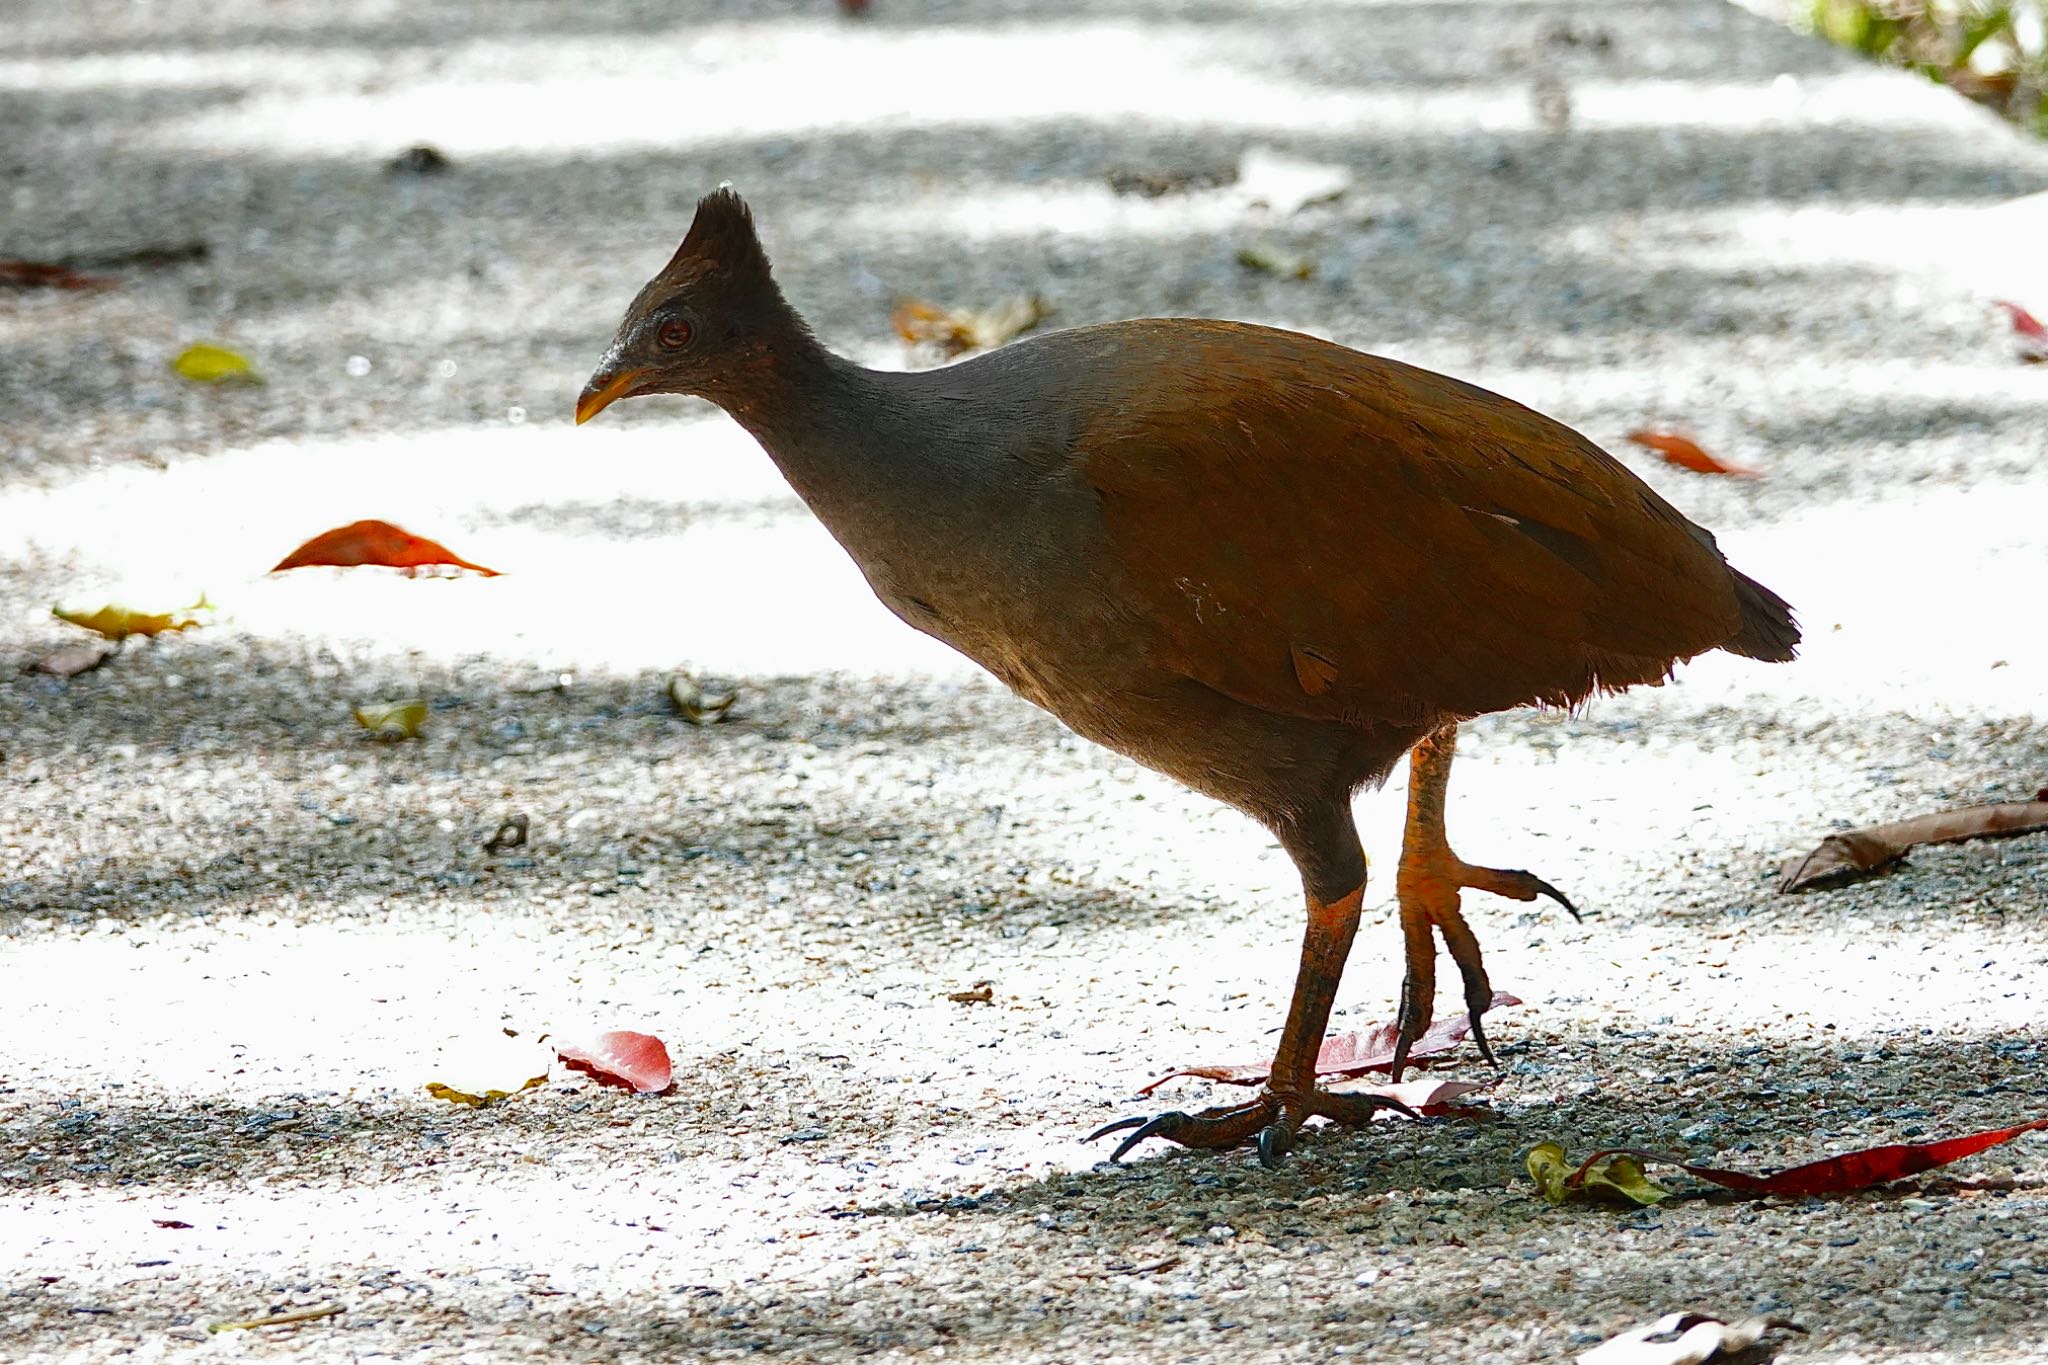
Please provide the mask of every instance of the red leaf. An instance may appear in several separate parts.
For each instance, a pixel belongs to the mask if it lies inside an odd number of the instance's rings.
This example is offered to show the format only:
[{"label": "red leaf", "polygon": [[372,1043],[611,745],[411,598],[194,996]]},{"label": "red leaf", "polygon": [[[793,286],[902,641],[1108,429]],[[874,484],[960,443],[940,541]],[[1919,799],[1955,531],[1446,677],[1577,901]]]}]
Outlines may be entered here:
[{"label": "red leaf", "polygon": [[1592,1155],[1570,1179],[1576,1185],[1593,1162],[1605,1156],[1624,1154],[1677,1167],[1694,1176],[1749,1194],[1804,1196],[1856,1192],[1917,1174],[2000,1145],[2026,1133],[2048,1129],[2048,1117],[2014,1126],[1930,1143],[1887,1145],[1848,1153],[1762,1176],[1695,1165],[1668,1155],[1634,1149],[1612,1149]]},{"label": "red leaf", "polygon": [[272,572],[311,566],[342,566],[375,565],[401,568],[410,574],[423,567],[449,567],[471,570],[486,576],[497,576],[498,571],[464,560],[436,541],[413,535],[390,523],[378,520],[361,520],[323,533],[300,545],[273,568]]},{"label": "red leaf", "polygon": [[1747,478],[1760,477],[1760,470],[1728,463],[1709,454],[1689,438],[1675,433],[1653,431],[1645,429],[1629,432],[1627,440],[1657,451],[1668,463],[1697,472]]},{"label": "red leaf", "polygon": [[159,1228],[180,1230],[185,1229],[191,1229],[194,1225],[185,1221],[174,1219],[153,1219],[154,1224]]},{"label": "red leaf", "polygon": [[2015,303],[2003,300],[1995,300],[1993,304],[2009,313],[2013,330],[2019,334],[2048,344],[2048,329],[2026,309]]},{"label": "red leaf", "polygon": [[2020,358],[2029,362],[2048,362],[2048,328],[2023,307],[2010,301],[1996,300],[1994,305],[2006,310],[2010,317],[2013,330],[2019,339]]},{"label": "red leaf", "polygon": [[628,1031],[610,1031],[586,1040],[559,1042],[556,1047],[557,1056],[573,1069],[585,1072],[603,1083],[615,1085],[643,1094],[664,1093],[672,1086],[672,1067],[665,1045],[653,1035]]},{"label": "red leaf", "polygon": [[[1356,1076],[1372,1071],[1390,1071],[1398,1029],[1392,1022],[1365,1031],[1325,1038],[1316,1061],[1317,1075]],[[1270,1061],[1253,1064],[1195,1066],[1162,1076],[1139,1090],[1138,1094],[1148,1094],[1171,1079],[1190,1076],[1228,1084],[1249,1086],[1263,1084],[1270,1074]],[[1469,1017],[1462,1015],[1433,1021],[1409,1051],[1411,1060],[1446,1052],[1470,1033]],[[1493,1009],[1522,1004],[1517,997],[1498,991],[1491,1001]]]}]

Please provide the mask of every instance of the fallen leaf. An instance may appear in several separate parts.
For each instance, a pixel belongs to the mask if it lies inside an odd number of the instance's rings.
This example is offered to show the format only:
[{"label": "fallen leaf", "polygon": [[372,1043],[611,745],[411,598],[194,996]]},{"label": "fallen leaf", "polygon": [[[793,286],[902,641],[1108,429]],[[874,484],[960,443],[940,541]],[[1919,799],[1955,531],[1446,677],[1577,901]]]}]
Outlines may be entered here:
[{"label": "fallen leaf", "polygon": [[1739,1192],[1759,1196],[1810,1196],[1859,1192],[1945,1165],[2035,1131],[2048,1130],[2048,1117],[2013,1126],[1929,1143],[1887,1145],[1855,1151],[1762,1176],[1697,1165],[1675,1156],[1636,1149],[1611,1149],[1593,1154],[1579,1171],[1602,1159],[1618,1154],[1677,1167],[1691,1175]]},{"label": "fallen leaf", "polygon": [[694,725],[711,725],[723,719],[736,699],[736,692],[708,693],[688,674],[677,674],[670,682],[668,692],[671,701],[682,718]]},{"label": "fallen leaf", "polygon": [[1239,249],[1236,255],[1237,262],[1247,269],[1269,274],[1282,278],[1305,281],[1314,276],[1318,264],[1313,258],[1259,245],[1251,245]]},{"label": "fallen leaf", "polygon": [[210,1334],[239,1330],[256,1330],[298,1324],[339,1315],[346,1311],[342,1305],[328,1304],[312,1308],[281,1313],[254,1319],[216,1322],[209,1324],[207,1329]]},{"label": "fallen leaf", "polygon": [[224,348],[205,343],[198,343],[188,347],[172,360],[171,367],[180,376],[195,382],[215,384],[226,382],[263,383],[244,356]]},{"label": "fallen leaf", "polygon": [[1707,453],[1691,439],[1680,434],[1642,429],[1628,433],[1628,440],[1656,451],[1669,463],[1696,472],[1746,478],[1761,477],[1758,470],[1725,462]]},{"label": "fallen leaf", "polygon": [[105,277],[80,273],[68,265],[15,259],[0,259],[0,285],[21,288],[53,288],[71,290],[85,290],[112,287],[116,282]]},{"label": "fallen leaf", "polygon": [[271,569],[272,573],[311,566],[379,566],[399,568],[411,577],[424,568],[450,568],[473,571],[485,577],[498,576],[498,571],[464,560],[438,542],[412,534],[388,522],[368,518],[326,531],[301,544]]},{"label": "fallen leaf", "polygon": [[980,981],[968,990],[950,992],[947,996],[949,1001],[962,1004],[992,1004],[992,981]]},{"label": "fallen leaf", "polygon": [[1036,327],[1052,312],[1040,296],[1030,295],[1013,297],[985,310],[949,310],[915,298],[902,301],[892,314],[892,323],[900,338],[914,345],[928,345],[949,357],[996,347]]},{"label": "fallen leaf", "polygon": [[386,163],[385,169],[388,173],[430,175],[443,173],[451,169],[452,163],[446,154],[430,144],[417,144],[408,148]]},{"label": "fallen leaf", "polygon": [[192,1224],[183,1220],[171,1219],[153,1219],[152,1222],[159,1228],[178,1230],[185,1230],[193,1228]]},{"label": "fallen leaf", "polygon": [[1755,1317],[1730,1324],[1697,1313],[1672,1313],[1650,1324],[1622,1333],[1579,1355],[1577,1365],[1702,1365],[1718,1356],[1727,1357],[1750,1351],[1772,1329],[1803,1333],[1805,1329],[1788,1321]]},{"label": "fallen leaf", "polygon": [[1532,1148],[1525,1157],[1525,1168],[1547,1202],[1558,1205],[1580,1199],[1635,1206],[1651,1206],[1669,1197],[1670,1192],[1649,1179],[1638,1157],[1626,1152],[1603,1153],[1574,1170],[1560,1145],[1548,1141]]},{"label": "fallen leaf", "polygon": [[507,1089],[487,1087],[473,1091],[465,1090],[439,1082],[430,1082],[424,1088],[429,1095],[435,1098],[472,1107],[483,1107],[545,1083],[548,1077],[544,1074],[529,1079],[517,1086]]},{"label": "fallen leaf", "polygon": [[549,1049],[500,1031],[466,1034],[446,1040],[437,1048],[429,1073],[439,1078],[425,1084],[425,1091],[434,1098],[471,1107],[485,1107],[542,1085],[548,1081],[553,1057]]},{"label": "fallen leaf", "polygon": [[1152,198],[1228,184],[1235,178],[1235,172],[1199,169],[1147,169],[1117,168],[1108,172],[1105,178],[1113,193]]},{"label": "fallen leaf", "polygon": [[[1326,1087],[1331,1093],[1376,1095],[1398,1101],[1423,1117],[1439,1117],[1460,1112],[1478,1114],[1481,1110],[1460,1105],[1458,1101],[1474,1093],[1491,1089],[1499,1083],[1499,1077],[1478,1081],[1440,1080],[1425,1078],[1393,1084],[1370,1084],[1361,1079],[1341,1080]],[[1399,1110],[1390,1108],[1377,1111],[1372,1116],[1374,1122],[1410,1118]]]},{"label": "fallen leaf", "polygon": [[430,710],[424,701],[414,699],[394,702],[372,704],[354,708],[353,715],[359,726],[376,736],[397,739],[417,738]]},{"label": "fallen leaf", "polygon": [[573,1069],[590,1074],[600,1082],[626,1088],[642,1094],[660,1094],[670,1089],[674,1080],[670,1058],[662,1041],[652,1035],[629,1031],[609,1031],[581,1041],[557,1042],[556,1055]]},{"label": "fallen leaf", "polygon": [[2030,363],[2048,362],[2048,329],[2026,309],[2015,303],[2003,300],[1995,300],[1994,304],[2008,313],[2012,327],[2018,341],[2020,358]]},{"label": "fallen leaf", "polygon": [[[1398,1032],[1396,1024],[1390,1023],[1367,1030],[1325,1038],[1317,1058],[1316,1075],[1352,1077],[1372,1071],[1390,1071]],[[1169,1081],[1182,1077],[1194,1077],[1228,1084],[1249,1086],[1263,1084],[1270,1074],[1270,1061],[1251,1064],[1198,1066],[1179,1070],[1159,1078],[1137,1091],[1143,1096]],[[1410,1062],[1447,1051],[1470,1033],[1470,1018],[1462,1014],[1433,1021],[1409,1051]],[[1492,998],[1491,1007],[1497,1009],[1521,1004],[1521,999],[1499,991]]]},{"label": "fallen leaf", "polygon": [[1978,838],[2002,838],[2048,830],[2048,798],[2029,801],[2006,802],[1964,807],[1828,835],[1815,849],[1786,863],[1779,890],[1786,893],[1841,886],[1896,867],[1916,846],[1957,842]]},{"label": "fallen leaf", "polygon": [[78,643],[59,648],[26,665],[24,671],[39,672],[61,678],[70,678],[96,669],[113,656],[114,651],[99,643]]},{"label": "fallen leaf", "polygon": [[523,814],[516,814],[503,820],[495,832],[483,845],[485,851],[494,854],[523,846],[527,843],[530,825],[529,818]]},{"label": "fallen leaf", "polygon": [[120,604],[110,603],[91,610],[54,606],[51,613],[58,618],[118,642],[132,636],[154,637],[160,634],[186,631],[204,623],[200,613],[213,610],[212,603],[203,595],[189,606],[165,612],[148,612]]}]

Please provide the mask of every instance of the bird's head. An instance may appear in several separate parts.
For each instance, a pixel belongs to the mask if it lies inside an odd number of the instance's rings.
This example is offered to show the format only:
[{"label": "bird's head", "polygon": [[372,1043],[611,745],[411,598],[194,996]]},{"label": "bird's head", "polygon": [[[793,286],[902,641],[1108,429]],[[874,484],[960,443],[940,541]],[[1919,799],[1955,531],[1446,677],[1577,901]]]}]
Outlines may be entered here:
[{"label": "bird's head", "polygon": [[693,222],[671,261],[642,288],[627,310],[611,344],[578,399],[575,419],[582,424],[619,399],[652,394],[698,395],[728,404],[758,382],[763,370],[775,364],[779,342],[804,330],[779,293],[744,199],[723,186],[699,202]]}]

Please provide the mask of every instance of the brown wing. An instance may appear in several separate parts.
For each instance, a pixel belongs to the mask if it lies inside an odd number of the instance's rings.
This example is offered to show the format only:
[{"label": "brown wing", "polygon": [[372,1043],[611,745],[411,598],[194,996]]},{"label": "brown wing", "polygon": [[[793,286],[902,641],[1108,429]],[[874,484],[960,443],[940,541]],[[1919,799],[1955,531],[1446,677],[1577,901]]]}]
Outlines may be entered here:
[{"label": "brown wing", "polygon": [[1662,679],[1674,662],[1726,643],[1742,629],[1734,577],[1710,539],[1626,469],[1572,430],[1506,399],[1442,376],[1295,334],[1234,324],[1148,321],[1121,325],[1097,411],[1083,420],[1074,451],[1079,472],[1100,492],[1112,553],[1164,631],[1162,663],[1244,702],[1294,715],[1415,721],[1475,715],[1531,702],[1571,703],[1596,690]]}]

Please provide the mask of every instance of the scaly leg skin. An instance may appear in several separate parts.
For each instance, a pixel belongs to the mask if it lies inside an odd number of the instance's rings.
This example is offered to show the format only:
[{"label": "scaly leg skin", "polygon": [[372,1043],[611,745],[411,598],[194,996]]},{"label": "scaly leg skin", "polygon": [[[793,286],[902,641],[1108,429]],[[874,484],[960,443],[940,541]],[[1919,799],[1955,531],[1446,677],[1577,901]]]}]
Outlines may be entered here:
[{"label": "scaly leg skin", "polygon": [[1435,934],[1442,934],[1446,949],[1460,971],[1473,1039],[1488,1064],[1499,1067],[1480,1022],[1493,997],[1477,938],[1463,917],[1459,895],[1466,887],[1528,903],[1543,895],[1558,902],[1577,920],[1580,913],[1561,892],[1527,871],[1481,868],[1462,862],[1448,846],[1444,816],[1446,791],[1457,738],[1455,724],[1427,736],[1412,750],[1409,803],[1396,887],[1406,966],[1397,1018],[1398,1033],[1389,1080],[1399,1082],[1411,1047],[1429,1025],[1435,993]]},{"label": "scaly leg skin", "polygon": [[1277,1168],[1294,1146],[1296,1134],[1309,1117],[1321,1116],[1343,1124],[1366,1124],[1378,1109],[1392,1109],[1415,1116],[1406,1104],[1380,1096],[1332,1093],[1316,1088],[1315,1064],[1343,967],[1356,931],[1364,887],[1327,904],[1310,897],[1302,958],[1290,1009],[1268,1082],[1257,1099],[1241,1105],[1207,1109],[1194,1114],[1171,1112],[1148,1118],[1133,1116],[1108,1124],[1089,1136],[1088,1142],[1119,1131],[1127,1133],[1108,1159],[1116,1162],[1143,1140],[1155,1136],[1193,1148],[1230,1148],[1256,1137],[1260,1160],[1268,1169]]}]

